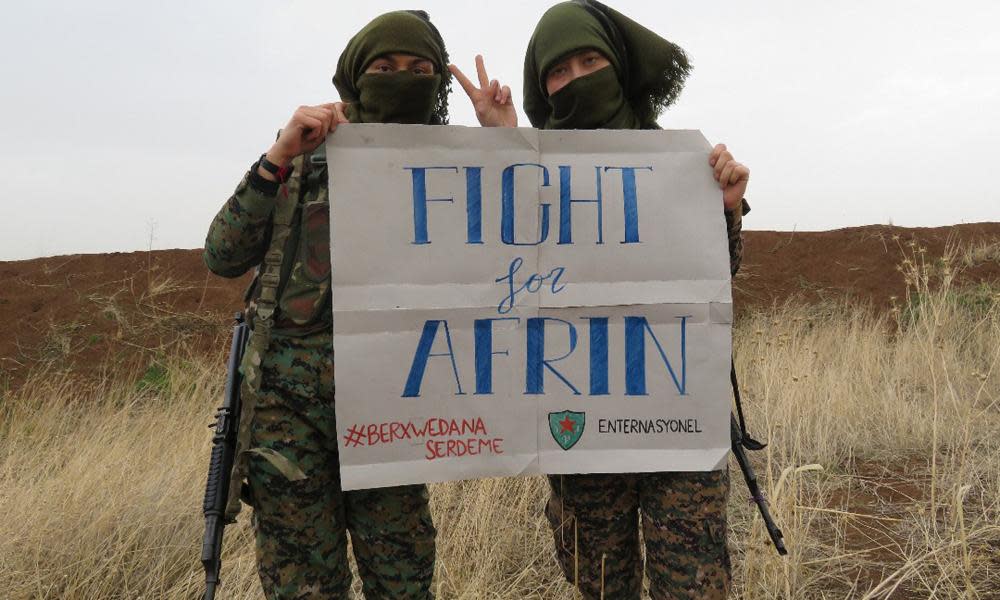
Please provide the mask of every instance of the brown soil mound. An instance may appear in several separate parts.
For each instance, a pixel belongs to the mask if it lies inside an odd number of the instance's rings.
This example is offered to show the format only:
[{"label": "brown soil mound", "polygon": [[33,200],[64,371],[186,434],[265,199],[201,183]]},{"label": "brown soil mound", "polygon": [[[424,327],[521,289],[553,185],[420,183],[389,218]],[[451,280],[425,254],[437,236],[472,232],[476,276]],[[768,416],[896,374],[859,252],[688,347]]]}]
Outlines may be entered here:
[{"label": "brown soil mound", "polygon": [[[218,347],[233,313],[242,306],[242,296],[250,276],[229,280],[210,275],[202,262],[200,249],[66,256],[0,263],[0,314],[4,315],[5,335],[0,338],[0,380],[16,385],[31,368],[43,363],[60,370],[96,367],[112,356],[116,368],[147,369],[179,347],[200,351]],[[745,261],[735,283],[735,303],[740,311],[796,299],[811,302],[847,298],[883,308],[905,293],[904,278],[897,268],[904,258],[924,248],[927,261],[942,256],[949,245],[964,248],[957,261],[962,271],[959,283],[1000,282],[1000,222],[925,229],[871,226],[824,232],[747,231]]]},{"label": "brown soil mound", "polygon": [[906,228],[878,225],[819,232],[794,232],[750,231],[745,233],[745,259],[734,283],[734,302],[739,309],[755,308],[792,299],[814,302],[847,298],[883,309],[889,307],[891,297],[903,298],[906,290],[905,279],[898,269],[905,257],[919,255],[922,247],[924,260],[929,262],[941,259],[949,248],[956,248],[957,285],[1000,281],[1000,223],[978,223],[935,228]]},{"label": "brown soil mound", "polygon": [[199,353],[215,347],[233,314],[242,305],[242,292],[249,280],[249,275],[231,281],[211,275],[201,261],[201,250],[171,250],[163,251],[64,256],[0,263],[0,311],[5,316],[6,334],[0,338],[0,379],[16,385],[30,369],[43,364],[58,371],[81,371],[110,363],[116,370],[147,368],[179,346]]}]

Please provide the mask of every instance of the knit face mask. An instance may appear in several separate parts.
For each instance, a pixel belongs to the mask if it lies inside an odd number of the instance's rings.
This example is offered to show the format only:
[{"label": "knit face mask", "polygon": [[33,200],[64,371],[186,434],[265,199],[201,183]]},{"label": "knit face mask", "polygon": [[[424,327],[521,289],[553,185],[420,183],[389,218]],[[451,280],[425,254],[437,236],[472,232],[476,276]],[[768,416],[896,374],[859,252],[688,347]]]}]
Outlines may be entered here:
[{"label": "knit face mask", "polygon": [[406,71],[388,74],[378,73],[367,73],[358,78],[359,101],[348,106],[348,118],[353,122],[423,124],[430,122],[441,82],[441,75],[419,75]]},{"label": "knit face mask", "polygon": [[547,98],[551,111],[545,124],[545,129],[629,129],[638,128],[639,124],[625,98],[624,93],[613,66],[610,65],[595,72],[575,79]]}]

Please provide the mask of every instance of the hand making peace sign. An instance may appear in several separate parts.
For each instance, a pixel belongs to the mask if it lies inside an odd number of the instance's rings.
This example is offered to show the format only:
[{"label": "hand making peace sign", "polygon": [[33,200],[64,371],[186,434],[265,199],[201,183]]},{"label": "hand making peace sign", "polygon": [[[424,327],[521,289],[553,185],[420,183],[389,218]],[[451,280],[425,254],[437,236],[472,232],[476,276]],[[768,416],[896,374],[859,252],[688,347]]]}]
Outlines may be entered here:
[{"label": "hand making peace sign", "polygon": [[517,114],[511,98],[510,88],[505,85],[501,86],[497,80],[490,81],[486,73],[483,57],[477,54],[476,64],[480,88],[475,86],[456,65],[450,64],[448,68],[457,79],[471,100],[478,119],[482,126],[489,127],[517,127]]}]

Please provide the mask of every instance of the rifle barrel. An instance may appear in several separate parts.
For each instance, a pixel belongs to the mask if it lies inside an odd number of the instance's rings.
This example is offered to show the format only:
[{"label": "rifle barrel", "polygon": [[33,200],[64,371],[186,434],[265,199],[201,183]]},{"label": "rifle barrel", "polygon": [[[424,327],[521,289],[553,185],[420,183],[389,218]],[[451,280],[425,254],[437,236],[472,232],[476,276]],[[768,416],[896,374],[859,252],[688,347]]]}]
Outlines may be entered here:
[{"label": "rifle barrel", "polygon": [[735,417],[731,414],[731,431],[732,451],[739,465],[750,493],[752,501],[756,504],[763,520],[769,536],[779,555],[787,555],[787,550],[784,544],[782,531],[776,525],[767,506],[767,501],[761,491],[751,464],[743,446],[743,440],[741,431]]},{"label": "rifle barrel", "polygon": [[205,572],[206,587],[205,600],[213,600],[220,580],[222,543],[226,519],[226,509],[229,496],[230,479],[236,455],[236,439],[239,428],[241,405],[240,391],[242,378],[239,369],[249,332],[241,313],[237,313],[233,331],[223,403],[217,413],[203,507],[205,522],[201,559]]}]

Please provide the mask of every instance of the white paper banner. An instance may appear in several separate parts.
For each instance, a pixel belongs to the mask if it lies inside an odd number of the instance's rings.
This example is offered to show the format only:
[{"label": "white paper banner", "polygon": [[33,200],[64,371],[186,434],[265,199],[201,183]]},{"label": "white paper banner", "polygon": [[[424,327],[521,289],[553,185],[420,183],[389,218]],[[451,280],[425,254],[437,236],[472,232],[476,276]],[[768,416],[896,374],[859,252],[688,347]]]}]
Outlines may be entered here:
[{"label": "white paper banner", "polygon": [[342,486],[351,489],[482,477],[553,473],[713,470],[722,466],[729,449],[729,380],[732,308],[727,245],[720,190],[708,165],[709,145],[699,131],[553,131],[445,126],[345,125],[326,142],[330,181],[336,400]]}]

